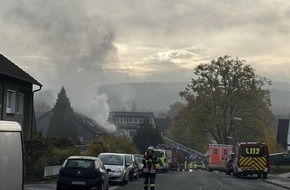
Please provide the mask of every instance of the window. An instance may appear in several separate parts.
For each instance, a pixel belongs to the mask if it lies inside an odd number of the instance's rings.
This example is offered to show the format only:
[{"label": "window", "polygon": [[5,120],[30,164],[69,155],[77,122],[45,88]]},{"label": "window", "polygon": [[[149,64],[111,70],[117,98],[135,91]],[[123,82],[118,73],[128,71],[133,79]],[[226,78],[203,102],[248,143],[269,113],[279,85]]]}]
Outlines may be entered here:
[{"label": "window", "polygon": [[214,149],[214,154],[218,154],[218,149]]},{"label": "window", "polygon": [[127,123],[127,118],[125,117],[116,117],[116,123]]},{"label": "window", "polygon": [[121,123],[127,123],[127,118],[125,117],[121,117]]},{"label": "window", "polygon": [[16,113],[20,115],[23,115],[24,101],[24,94],[20,93],[17,94],[17,98],[16,101],[17,99],[17,104],[16,109],[17,107],[17,112]]},{"label": "window", "polygon": [[130,137],[134,136],[136,133],[136,131],[130,131],[129,134],[130,132]]},{"label": "window", "polygon": [[116,117],[116,123],[120,123],[121,122],[121,118],[120,117]]},{"label": "window", "polygon": [[224,149],[224,155],[228,155],[228,150],[226,149]]},{"label": "window", "polygon": [[16,92],[11,90],[7,90],[7,101],[6,112],[9,113],[13,113],[14,115],[15,111],[15,104]]},{"label": "window", "polygon": [[139,124],[143,124],[144,122],[143,118],[138,118],[138,122]]},{"label": "window", "polygon": [[133,117],[128,117],[128,123],[142,124],[143,122],[143,118]]}]

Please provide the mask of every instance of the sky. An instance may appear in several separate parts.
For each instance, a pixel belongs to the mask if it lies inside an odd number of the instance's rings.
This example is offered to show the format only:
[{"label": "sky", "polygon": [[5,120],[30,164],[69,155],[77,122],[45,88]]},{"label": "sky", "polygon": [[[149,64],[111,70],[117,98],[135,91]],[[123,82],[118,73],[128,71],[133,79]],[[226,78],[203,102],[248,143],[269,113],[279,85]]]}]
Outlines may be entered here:
[{"label": "sky", "polygon": [[[31,75],[43,85],[43,89],[55,89],[60,92],[61,85],[65,87],[69,94],[75,94],[71,98],[76,102],[80,96],[95,100],[97,105],[103,104],[106,108],[106,95],[96,93],[95,86],[109,83],[130,82],[160,82],[189,81],[193,76],[193,68],[201,63],[207,63],[221,56],[228,55],[239,58],[244,60],[254,68],[257,74],[278,82],[290,82],[290,76],[290,1],[279,0],[157,0],[10,0],[0,0],[0,53],[9,59]],[[84,89],[90,93],[83,94]]]}]

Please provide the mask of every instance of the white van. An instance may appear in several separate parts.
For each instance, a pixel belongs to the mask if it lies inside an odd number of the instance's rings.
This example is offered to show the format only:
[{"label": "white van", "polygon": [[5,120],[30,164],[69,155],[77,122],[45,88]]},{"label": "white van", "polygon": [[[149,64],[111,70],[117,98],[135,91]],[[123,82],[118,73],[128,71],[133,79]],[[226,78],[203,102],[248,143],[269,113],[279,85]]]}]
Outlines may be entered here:
[{"label": "white van", "polygon": [[0,190],[23,190],[23,149],[22,130],[20,124],[16,122],[8,121],[0,121]]}]

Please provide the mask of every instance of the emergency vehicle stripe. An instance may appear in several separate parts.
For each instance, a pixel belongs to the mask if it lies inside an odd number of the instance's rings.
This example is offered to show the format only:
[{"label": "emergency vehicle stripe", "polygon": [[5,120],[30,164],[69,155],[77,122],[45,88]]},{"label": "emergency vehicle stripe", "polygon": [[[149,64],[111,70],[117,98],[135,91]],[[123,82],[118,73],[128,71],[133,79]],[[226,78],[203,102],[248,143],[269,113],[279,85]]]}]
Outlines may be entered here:
[{"label": "emergency vehicle stripe", "polygon": [[264,157],[241,157],[240,160],[240,167],[250,167],[252,168],[248,170],[264,170],[266,167],[266,158]]}]

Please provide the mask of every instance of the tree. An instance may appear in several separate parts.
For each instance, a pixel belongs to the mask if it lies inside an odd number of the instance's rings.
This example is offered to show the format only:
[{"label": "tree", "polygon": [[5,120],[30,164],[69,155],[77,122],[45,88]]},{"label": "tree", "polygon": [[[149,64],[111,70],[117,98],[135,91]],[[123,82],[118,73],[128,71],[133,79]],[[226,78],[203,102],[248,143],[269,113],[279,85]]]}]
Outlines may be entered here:
[{"label": "tree", "polygon": [[178,116],[180,112],[185,106],[183,103],[176,101],[178,102],[173,103],[175,104],[170,105],[170,108],[168,112],[167,113],[168,117],[171,119],[173,119]]},{"label": "tree", "polygon": [[51,137],[59,137],[70,138],[75,140],[77,135],[75,121],[75,117],[73,109],[71,106],[70,101],[67,96],[64,87],[62,87],[62,88],[58,95],[58,98],[54,107],[52,110],[52,114],[50,120],[50,126],[48,130],[48,136]]},{"label": "tree", "polygon": [[134,154],[138,153],[137,149],[133,142],[125,136],[108,135],[106,136],[100,136],[96,137],[91,141],[87,150],[84,154],[84,155],[93,156],[98,156],[100,153],[105,152],[112,152],[127,153]]},{"label": "tree", "polygon": [[187,106],[192,107],[189,111],[198,124],[199,129],[203,132],[210,134],[213,139],[220,143],[228,144],[231,138],[239,141],[248,140],[260,140],[265,138],[264,133],[266,124],[263,117],[265,112],[269,109],[270,103],[270,90],[263,88],[267,85],[271,85],[271,81],[265,77],[261,77],[256,75],[253,68],[244,61],[237,58],[232,58],[229,56],[224,56],[210,62],[201,64],[194,68],[194,78],[192,78],[191,83],[179,94],[185,99]]},{"label": "tree", "polygon": [[198,121],[197,120],[194,116],[195,113],[192,112],[192,107],[189,103],[186,107],[184,107],[179,111],[177,116],[173,118],[169,128],[165,131],[165,136],[179,143],[191,148],[200,152],[205,152],[207,151],[209,142],[210,142],[209,135],[201,130],[200,130]]},{"label": "tree", "polygon": [[151,126],[142,126],[137,130],[136,135],[133,136],[133,141],[140,152],[144,152],[149,146],[156,146],[159,144],[165,143],[164,142],[160,132],[158,128],[157,127],[155,128]]}]

